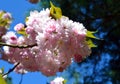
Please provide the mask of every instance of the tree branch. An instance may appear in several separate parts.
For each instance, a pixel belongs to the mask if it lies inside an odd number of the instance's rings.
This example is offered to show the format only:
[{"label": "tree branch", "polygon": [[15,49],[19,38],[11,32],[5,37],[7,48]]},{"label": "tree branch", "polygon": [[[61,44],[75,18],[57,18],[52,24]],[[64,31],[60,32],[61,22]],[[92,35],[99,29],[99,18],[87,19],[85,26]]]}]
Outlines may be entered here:
[{"label": "tree branch", "polygon": [[23,74],[21,74],[21,78],[19,84],[22,84],[23,78]]},{"label": "tree branch", "polygon": [[0,46],[7,46],[15,48],[30,48],[36,46],[37,46],[37,44],[27,45],[19,45],[21,46],[17,45],[13,45],[0,42]]},{"label": "tree branch", "polygon": [[21,63],[18,62],[12,69],[8,69],[10,70],[6,73],[2,75],[2,77],[6,75],[7,75],[13,71],[14,71],[14,69]]}]

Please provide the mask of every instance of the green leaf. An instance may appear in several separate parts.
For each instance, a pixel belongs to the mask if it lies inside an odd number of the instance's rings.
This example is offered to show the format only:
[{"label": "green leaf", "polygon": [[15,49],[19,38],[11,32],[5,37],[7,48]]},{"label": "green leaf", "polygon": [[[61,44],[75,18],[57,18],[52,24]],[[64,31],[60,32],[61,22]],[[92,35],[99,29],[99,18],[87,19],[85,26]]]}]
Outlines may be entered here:
[{"label": "green leaf", "polygon": [[0,22],[0,26],[6,26],[7,24],[7,20],[5,20],[1,19]]},{"label": "green leaf", "polygon": [[65,80],[64,79],[63,84],[66,84],[67,80]]},{"label": "green leaf", "polygon": [[93,32],[95,31],[88,31],[87,29],[87,33],[86,36],[90,38],[98,39],[98,38],[94,36],[94,32],[95,33],[98,31]]},{"label": "green leaf", "polygon": [[[0,68],[0,69],[2,72],[3,75],[4,71],[4,67]],[[0,43],[1,43],[1,42],[0,41]]]},{"label": "green leaf", "polygon": [[9,22],[10,24],[11,20],[7,18],[7,19],[0,18],[0,26],[5,27],[9,28],[7,27],[9,27]]},{"label": "green leaf", "polygon": [[25,30],[25,28],[22,28],[21,30],[16,33],[20,34],[24,36],[27,36],[27,34]]},{"label": "green leaf", "polygon": [[3,79],[1,73],[0,75],[0,84],[6,84],[5,79],[4,81],[4,77]]},{"label": "green leaf", "polygon": [[86,41],[88,45],[90,48],[94,47],[98,47],[91,41],[93,40],[89,39]]},{"label": "green leaf", "polygon": [[55,19],[60,19],[62,15],[62,12],[60,8],[55,6],[54,6],[52,2],[50,2],[51,7],[50,10],[50,15]]},{"label": "green leaf", "polygon": [[0,12],[0,19],[2,17],[5,12],[1,11],[3,12]]}]

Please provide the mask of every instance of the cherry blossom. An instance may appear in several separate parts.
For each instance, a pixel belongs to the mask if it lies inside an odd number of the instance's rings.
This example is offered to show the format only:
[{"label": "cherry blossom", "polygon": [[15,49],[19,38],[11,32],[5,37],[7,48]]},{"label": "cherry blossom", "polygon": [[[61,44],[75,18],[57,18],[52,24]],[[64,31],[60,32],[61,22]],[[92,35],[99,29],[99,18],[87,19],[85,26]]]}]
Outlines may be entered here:
[{"label": "cherry blossom", "polygon": [[7,12],[0,10],[0,41],[2,41],[1,38],[7,31],[7,29],[8,29],[10,24],[12,21],[12,17],[10,13],[8,12]]},{"label": "cherry blossom", "polygon": [[50,84],[64,84],[64,78],[60,77],[56,77],[53,81],[50,82]]},{"label": "cherry blossom", "polygon": [[[91,51],[91,50],[86,41],[86,37],[87,29],[86,30],[82,23],[71,21],[68,17],[64,16],[60,17],[62,18],[56,19],[52,18],[51,14],[50,13],[50,9],[47,8],[39,12],[38,11],[34,11],[30,12],[30,16],[27,17],[25,25],[21,23],[18,24],[14,27],[15,31],[23,35],[21,36],[17,36],[16,33],[12,32],[9,32],[4,35],[2,39],[8,44],[20,46],[35,45],[31,47],[21,48],[15,48],[7,46],[4,46],[3,48],[5,52],[4,53],[2,57],[2,59],[6,60],[11,63],[15,64],[19,62],[20,63],[15,70],[16,72],[21,73],[26,73],[26,71],[32,71],[30,72],[39,71],[42,73],[47,76],[52,76],[56,74],[57,72],[61,72],[66,69],[66,67],[70,65],[73,60],[74,60],[77,62],[81,62],[82,60],[83,59],[90,55]],[[53,84],[63,84],[61,83],[50,83]]]}]

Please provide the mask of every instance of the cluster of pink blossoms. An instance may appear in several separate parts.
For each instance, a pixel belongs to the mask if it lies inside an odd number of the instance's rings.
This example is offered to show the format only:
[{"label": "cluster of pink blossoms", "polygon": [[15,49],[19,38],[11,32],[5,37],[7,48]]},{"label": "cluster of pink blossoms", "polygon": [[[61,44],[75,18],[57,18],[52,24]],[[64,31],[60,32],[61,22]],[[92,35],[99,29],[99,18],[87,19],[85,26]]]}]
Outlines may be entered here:
[{"label": "cluster of pink blossoms", "polygon": [[7,28],[8,28],[12,20],[11,14],[7,12],[0,10],[0,40],[1,42],[1,37],[7,32]]},{"label": "cluster of pink blossoms", "polygon": [[34,46],[23,48],[16,48],[5,46],[4,47],[4,54],[2,57],[3,59],[15,64],[18,63],[20,63],[15,70],[15,71],[20,73],[24,73],[27,71],[39,71],[43,73],[43,74],[47,76],[51,76],[56,74],[56,72],[62,72],[66,67],[70,65],[73,60],[74,60],[77,62],[81,62],[83,58],[86,58],[86,56],[89,56],[91,52],[91,50],[86,41],[86,34],[87,30],[85,28],[82,23],[76,22],[74,22],[67,17],[63,16],[59,19],[55,19],[51,17],[49,8],[45,10],[40,11],[42,12],[34,11],[30,12],[30,16],[26,18],[26,27],[25,25],[21,23],[17,24],[14,28],[17,32],[23,34],[23,36],[16,36],[15,32],[9,32],[5,35],[3,36],[3,40],[8,44],[21,46],[26,45],[34,45]]}]

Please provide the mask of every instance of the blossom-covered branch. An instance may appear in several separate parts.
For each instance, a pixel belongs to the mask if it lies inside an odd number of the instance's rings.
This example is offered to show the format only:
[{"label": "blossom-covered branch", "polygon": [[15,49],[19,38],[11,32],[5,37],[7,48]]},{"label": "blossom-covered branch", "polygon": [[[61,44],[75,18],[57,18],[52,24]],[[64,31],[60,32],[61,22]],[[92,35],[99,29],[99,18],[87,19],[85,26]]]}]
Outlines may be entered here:
[{"label": "blossom-covered branch", "polygon": [[[19,62],[20,64],[16,67],[14,71],[24,74],[26,71],[34,72],[35,71],[39,71],[43,73],[44,75],[48,76],[52,76],[56,74],[57,72],[61,72],[66,69],[66,67],[70,65],[73,60],[77,61],[75,62],[80,62],[85,58],[91,54],[91,47],[95,47],[95,46],[90,39],[88,41],[88,38],[97,38],[93,35],[94,33],[95,32],[91,32],[86,29],[82,23],[76,22],[71,20],[67,17],[62,15],[62,12],[60,8],[55,6],[50,2],[51,6],[50,10],[49,8],[45,9],[40,12],[36,11],[37,10],[33,11],[30,12],[30,16],[26,17],[26,20],[25,25],[22,23],[17,24],[14,28],[14,29],[16,32],[9,31],[4,35],[2,36],[1,40],[6,43],[0,43],[1,46],[3,46],[3,50],[4,50],[3,54],[2,59],[10,62],[11,63],[15,64]],[[17,31],[17,34],[21,34],[21,36],[17,36],[16,33]]]}]

